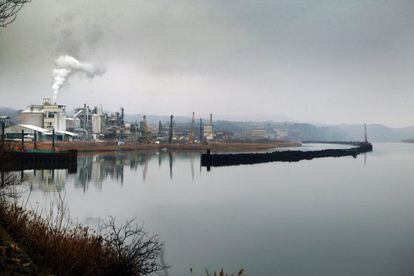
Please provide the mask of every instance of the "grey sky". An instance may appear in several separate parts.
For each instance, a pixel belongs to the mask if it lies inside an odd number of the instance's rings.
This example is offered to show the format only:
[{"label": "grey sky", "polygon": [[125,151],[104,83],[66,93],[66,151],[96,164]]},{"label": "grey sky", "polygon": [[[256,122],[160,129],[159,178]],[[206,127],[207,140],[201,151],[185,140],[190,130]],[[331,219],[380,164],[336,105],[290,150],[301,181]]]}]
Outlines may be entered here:
[{"label": "grey sky", "polygon": [[290,118],[294,120],[327,123],[346,123],[377,122],[395,126],[414,125],[414,77],[414,1],[312,0],[306,1],[279,0],[271,1],[186,1],[88,0],[34,0],[22,10],[14,23],[0,32],[0,106],[23,108],[28,104],[40,102],[43,97],[52,97],[51,74],[54,59],[62,54],[72,55],[82,61],[105,64],[107,71],[103,76],[91,80],[76,74],[61,91],[58,102],[71,108],[86,103],[114,110],[123,105],[128,112],[187,115],[194,111],[198,114],[210,113],[235,116],[241,118],[259,114],[270,119]]}]

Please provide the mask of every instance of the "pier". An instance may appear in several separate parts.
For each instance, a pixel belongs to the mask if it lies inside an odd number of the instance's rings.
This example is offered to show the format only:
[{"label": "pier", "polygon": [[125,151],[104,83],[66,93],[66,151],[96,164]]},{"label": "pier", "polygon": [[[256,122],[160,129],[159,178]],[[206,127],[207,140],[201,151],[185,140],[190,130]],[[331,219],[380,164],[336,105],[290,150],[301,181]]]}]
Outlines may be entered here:
[{"label": "pier", "polygon": [[[220,166],[230,166],[246,164],[253,164],[271,162],[279,161],[282,162],[296,162],[302,160],[310,160],[315,158],[334,157],[352,156],[355,157],[359,154],[372,151],[373,147],[371,143],[367,142],[328,142],[318,141],[313,143],[323,143],[347,145],[354,146],[347,149],[326,149],[311,151],[290,150],[282,151],[276,151],[269,153],[249,153],[227,154],[211,154],[209,149],[207,153],[201,155],[201,166],[205,166],[208,170],[213,166],[217,167]],[[309,140],[307,143],[312,143]]]},{"label": "pier", "polygon": [[46,169],[67,169],[69,173],[77,173],[77,150],[69,150],[65,152],[43,151],[24,152],[26,151],[12,151],[4,152],[0,157],[0,171],[14,171]]}]

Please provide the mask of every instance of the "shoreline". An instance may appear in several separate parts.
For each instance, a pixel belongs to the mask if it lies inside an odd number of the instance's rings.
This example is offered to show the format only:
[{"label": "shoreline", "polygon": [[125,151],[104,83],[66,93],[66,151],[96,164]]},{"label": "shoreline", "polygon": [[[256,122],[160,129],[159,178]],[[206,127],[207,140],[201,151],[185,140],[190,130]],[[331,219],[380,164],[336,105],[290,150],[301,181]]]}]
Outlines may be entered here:
[{"label": "shoreline", "polygon": [[[202,152],[209,149],[213,152],[230,152],[238,151],[242,152],[266,150],[275,148],[290,147],[297,147],[301,145],[301,143],[292,141],[275,141],[277,142],[263,143],[220,143],[198,144],[141,144],[127,143],[123,145],[119,145],[115,142],[56,142],[55,147],[55,151],[61,151],[76,150],[80,153],[91,152],[103,152],[126,151],[159,151],[163,150],[168,151],[195,151]],[[51,149],[51,142],[44,142],[36,144],[38,149]],[[33,144],[27,144],[28,149],[33,148]]]}]

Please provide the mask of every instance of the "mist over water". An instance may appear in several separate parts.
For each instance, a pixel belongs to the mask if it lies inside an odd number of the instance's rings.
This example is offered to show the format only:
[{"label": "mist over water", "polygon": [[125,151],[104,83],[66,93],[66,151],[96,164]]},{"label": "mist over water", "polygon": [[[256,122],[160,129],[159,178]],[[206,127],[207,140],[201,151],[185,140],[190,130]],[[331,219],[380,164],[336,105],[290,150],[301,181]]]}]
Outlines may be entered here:
[{"label": "mist over water", "polygon": [[66,198],[71,216],[86,224],[97,226],[110,215],[125,220],[135,216],[151,232],[157,232],[165,243],[165,261],[173,266],[170,270],[170,275],[189,275],[190,266],[200,273],[206,268],[210,270],[224,268],[231,272],[244,267],[249,275],[412,275],[414,271],[414,221],[412,217],[414,210],[414,170],[414,144],[374,144],[374,152],[356,157],[327,158],[291,163],[278,162],[243,166],[212,168],[211,173],[200,167],[199,153],[166,153],[140,153],[90,154],[78,157],[78,174],[68,175],[65,170],[25,172],[25,185],[31,189],[29,205],[34,208],[49,204],[58,190]]}]

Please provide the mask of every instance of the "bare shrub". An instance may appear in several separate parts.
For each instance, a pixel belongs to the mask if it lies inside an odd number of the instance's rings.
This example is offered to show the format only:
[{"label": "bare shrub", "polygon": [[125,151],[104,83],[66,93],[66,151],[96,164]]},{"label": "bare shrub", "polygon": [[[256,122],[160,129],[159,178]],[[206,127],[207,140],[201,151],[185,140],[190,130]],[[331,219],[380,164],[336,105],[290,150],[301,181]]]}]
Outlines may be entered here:
[{"label": "bare shrub", "polygon": [[159,260],[163,249],[163,244],[159,239],[157,234],[149,235],[144,231],[143,226],[140,226],[135,223],[135,219],[129,220],[118,228],[114,217],[110,217],[109,222],[103,227],[105,244],[110,248],[111,257],[116,261],[113,262],[116,266],[110,269],[118,274],[116,275],[147,275],[164,270],[169,267]]},{"label": "bare shrub", "polygon": [[108,222],[105,235],[99,234],[94,230],[79,224],[72,225],[66,218],[62,207],[58,207],[58,212],[45,217],[34,211],[28,211],[14,203],[4,200],[0,200],[0,222],[16,240],[20,243],[31,258],[39,267],[41,271],[46,271],[58,275],[145,275],[162,270],[167,267],[159,264],[159,255],[162,251],[163,245],[156,235],[149,236],[142,227],[133,228],[132,221],[120,227],[116,226],[114,217]]},{"label": "bare shrub", "polygon": [[[240,269],[237,273],[238,274],[233,273],[229,274],[225,272],[224,271],[223,267],[222,269],[217,272],[218,271],[211,272],[211,274],[209,270],[205,269],[205,276],[240,276],[246,276],[245,271],[244,269]],[[196,276],[196,275],[192,268],[190,268],[190,270],[191,276]]]}]

